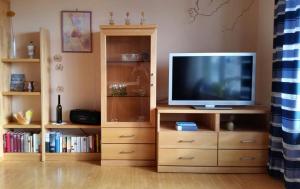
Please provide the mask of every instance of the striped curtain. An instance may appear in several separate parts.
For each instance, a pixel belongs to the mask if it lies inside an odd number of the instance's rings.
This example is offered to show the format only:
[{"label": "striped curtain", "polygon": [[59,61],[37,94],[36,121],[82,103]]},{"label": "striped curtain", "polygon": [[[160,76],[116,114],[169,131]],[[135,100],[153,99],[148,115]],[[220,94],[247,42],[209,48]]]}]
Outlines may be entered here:
[{"label": "striped curtain", "polygon": [[273,67],[272,94],[272,119],[270,129],[270,137],[269,160],[268,164],[269,172],[272,176],[283,177],[287,189],[300,189],[300,0],[275,0],[274,36]]}]

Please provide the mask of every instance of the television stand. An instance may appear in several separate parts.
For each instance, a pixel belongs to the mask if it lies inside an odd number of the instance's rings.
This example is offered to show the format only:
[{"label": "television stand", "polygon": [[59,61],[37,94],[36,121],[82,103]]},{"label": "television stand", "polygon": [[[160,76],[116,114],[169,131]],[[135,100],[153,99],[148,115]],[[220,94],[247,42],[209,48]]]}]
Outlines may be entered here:
[{"label": "television stand", "polygon": [[205,105],[203,106],[192,106],[194,109],[199,110],[203,110],[203,109],[207,110],[211,109],[214,110],[230,110],[234,108],[227,106],[221,106],[209,105]]}]

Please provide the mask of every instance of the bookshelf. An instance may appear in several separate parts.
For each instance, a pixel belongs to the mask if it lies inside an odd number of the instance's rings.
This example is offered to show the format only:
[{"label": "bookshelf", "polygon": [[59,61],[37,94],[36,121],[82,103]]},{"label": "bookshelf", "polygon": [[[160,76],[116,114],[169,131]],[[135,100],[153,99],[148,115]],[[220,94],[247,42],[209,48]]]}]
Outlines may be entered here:
[{"label": "bookshelf", "polygon": [[[49,71],[50,63],[50,40],[49,31],[42,27],[38,33],[39,37],[39,58],[15,58],[11,59],[6,57],[8,53],[7,47],[1,51],[0,76],[1,74],[0,91],[0,132],[1,136],[0,143],[0,158],[5,161],[44,161],[45,159],[43,140],[44,132],[44,127],[49,121],[49,94],[50,86],[49,88],[50,75]],[[39,139],[41,144],[39,152],[32,152],[28,153],[22,152],[4,152],[3,145],[3,134],[9,131],[11,132],[15,131],[19,133],[39,133],[40,137]],[[38,82],[39,86],[34,86],[39,90],[34,92],[20,92],[10,91],[10,77],[12,73],[24,72],[33,80]],[[18,111],[25,111],[29,109],[33,109],[33,114],[34,114],[32,123],[25,125],[17,124],[12,117],[12,113]],[[17,107],[13,107],[13,104],[17,105]],[[24,142],[25,144],[25,137]]]}]

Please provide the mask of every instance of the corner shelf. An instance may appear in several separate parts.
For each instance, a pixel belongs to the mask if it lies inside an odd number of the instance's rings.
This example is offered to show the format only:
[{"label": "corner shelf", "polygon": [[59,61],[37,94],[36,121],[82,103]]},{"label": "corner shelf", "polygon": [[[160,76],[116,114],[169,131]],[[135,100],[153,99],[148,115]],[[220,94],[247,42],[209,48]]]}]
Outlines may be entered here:
[{"label": "corner shelf", "polygon": [[19,92],[13,91],[9,91],[7,92],[2,92],[2,95],[5,96],[40,96],[41,94],[41,92]]},{"label": "corner shelf", "polygon": [[4,63],[33,63],[37,64],[35,63],[40,63],[40,59],[23,58],[11,58],[13,59],[7,58],[3,58],[0,60]]},{"label": "corner shelf", "polygon": [[33,122],[33,123],[26,125],[21,125],[17,123],[10,123],[3,125],[3,128],[6,129],[41,129],[41,124],[37,122]]},{"label": "corner shelf", "polygon": [[68,124],[58,125],[48,124],[44,127],[47,129],[99,129],[100,131],[101,127],[100,125],[81,125],[77,124],[67,123]]}]

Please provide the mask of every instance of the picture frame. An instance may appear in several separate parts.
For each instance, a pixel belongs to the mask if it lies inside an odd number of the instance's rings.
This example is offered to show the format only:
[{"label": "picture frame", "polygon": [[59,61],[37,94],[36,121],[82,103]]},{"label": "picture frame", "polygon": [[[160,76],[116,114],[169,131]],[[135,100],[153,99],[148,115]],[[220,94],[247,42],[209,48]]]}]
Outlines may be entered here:
[{"label": "picture frame", "polygon": [[90,11],[72,11],[64,10],[62,11],[61,12],[61,32],[62,52],[73,53],[92,53],[92,12]]}]

